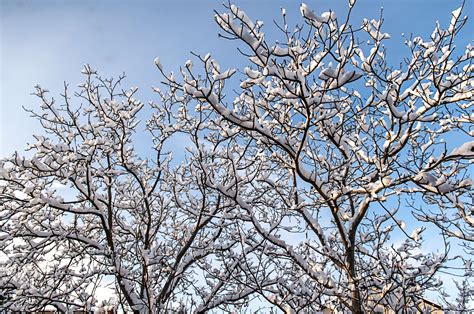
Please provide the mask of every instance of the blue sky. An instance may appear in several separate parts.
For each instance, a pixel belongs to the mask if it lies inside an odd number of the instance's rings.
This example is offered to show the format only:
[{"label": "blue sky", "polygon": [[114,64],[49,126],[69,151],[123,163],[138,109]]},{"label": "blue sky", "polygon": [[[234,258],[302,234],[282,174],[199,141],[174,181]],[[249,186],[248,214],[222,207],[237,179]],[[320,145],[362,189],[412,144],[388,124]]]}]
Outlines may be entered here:
[{"label": "blue sky", "polygon": [[[167,71],[175,70],[191,57],[190,51],[205,54],[209,52],[224,66],[243,64],[244,59],[237,55],[234,43],[217,38],[218,28],[213,19],[213,10],[223,11],[221,1],[200,0],[132,1],[114,1],[2,0],[0,4],[1,25],[0,30],[1,47],[0,60],[1,75],[0,96],[0,157],[4,157],[16,150],[22,150],[27,142],[32,140],[31,134],[38,131],[38,124],[23,111],[22,106],[37,109],[39,102],[32,94],[34,85],[38,84],[50,90],[52,95],[58,95],[65,81],[75,86],[82,80],[80,71],[84,63],[89,63],[104,76],[116,76],[125,71],[128,77],[124,87],[139,86],[141,101],[158,100],[151,92],[151,86],[159,84],[160,76],[153,64],[154,57],[159,56]],[[437,19],[445,26],[450,21],[450,12],[461,5],[462,1],[430,0],[358,0],[352,21],[358,25],[364,17],[376,19],[384,6],[385,30],[393,36],[388,45],[389,53],[397,59],[406,52],[402,46],[401,33],[413,33],[425,37],[429,36]],[[300,23],[299,2],[292,0],[283,1],[267,0],[261,1],[244,0],[235,2],[253,18],[263,20],[265,24],[264,30],[268,38],[278,38],[272,21],[279,18],[280,7],[286,7],[290,24]],[[342,16],[347,10],[346,1],[306,1],[317,13],[331,9]],[[465,45],[471,38],[467,30],[459,38],[460,44]],[[471,13],[473,1],[467,0],[465,13]],[[472,29],[472,22],[466,27]]]}]

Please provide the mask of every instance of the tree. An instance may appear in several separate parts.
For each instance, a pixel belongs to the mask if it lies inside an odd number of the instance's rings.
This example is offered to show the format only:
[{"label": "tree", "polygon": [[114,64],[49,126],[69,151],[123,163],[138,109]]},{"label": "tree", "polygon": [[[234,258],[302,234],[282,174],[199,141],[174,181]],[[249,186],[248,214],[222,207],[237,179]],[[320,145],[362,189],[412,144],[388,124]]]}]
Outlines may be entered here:
[{"label": "tree", "polygon": [[[82,101],[81,105],[73,104],[65,85],[61,106],[47,96],[47,91],[37,85],[35,94],[42,100],[41,113],[30,112],[39,120],[46,131],[46,136],[34,136],[38,141],[30,146],[31,158],[21,157],[16,153],[9,159],[2,162],[2,184],[0,188],[2,207],[0,222],[2,239],[1,248],[6,254],[6,260],[2,261],[2,275],[0,286],[14,289],[16,295],[2,306],[12,310],[39,310],[50,304],[61,311],[79,308],[90,310],[95,303],[94,292],[100,285],[112,283],[124,309],[150,313],[163,308],[194,308],[195,297],[208,293],[207,283],[196,280],[198,273],[213,271],[209,266],[209,255],[213,256],[213,266],[218,267],[219,261],[236,264],[246,252],[236,253],[235,248],[240,242],[232,222],[222,222],[228,206],[222,198],[204,186],[205,175],[191,164],[184,162],[171,172],[170,166],[171,156],[163,151],[163,146],[174,131],[167,122],[166,112],[158,108],[147,125],[153,137],[154,159],[140,159],[131,141],[139,121],[136,117],[144,105],[133,98],[137,89],[120,90],[121,77],[116,81],[99,77],[88,65],[82,70],[87,79],[74,96]],[[227,288],[237,292],[234,280],[230,278],[224,282],[220,293],[225,293]],[[254,248],[244,247],[249,253]]]},{"label": "tree", "polygon": [[[358,313],[376,311],[382,307],[398,311],[418,308],[425,292],[442,286],[438,273],[459,257],[449,255],[451,237],[456,237],[468,245],[474,238],[473,199],[469,168],[474,156],[472,47],[457,55],[453,40],[466,22],[461,8],[453,12],[447,30],[437,25],[429,40],[406,38],[408,56],[396,67],[389,64],[383,42],[391,37],[382,31],[383,20],[365,20],[360,28],[352,26],[350,19],[354,1],[350,1],[348,14],[340,21],[332,11],[316,15],[305,3],[300,8],[304,22],[291,32],[282,9],[282,23],[276,23],[284,39],[272,45],[266,42],[262,22],[254,22],[235,4],[215,16],[224,38],[239,40],[246,48],[240,52],[250,61],[247,68],[223,70],[212,56],[194,55],[203,69],[199,72],[190,60],[180,70],[180,79],[166,73],[158,58],[154,61],[163,76],[163,87],[154,89],[160,97],[146,126],[153,143],[154,157],[139,158],[132,145],[142,104],[134,98],[135,89],[121,92],[119,82],[98,77],[88,65],[83,71],[87,79],[75,95],[84,103],[80,106],[72,105],[66,85],[61,105],[46,97],[46,90],[37,87],[36,94],[42,101],[42,113],[34,113],[49,135],[36,137],[38,142],[30,147],[32,156],[24,159],[17,154],[2,162],[0,235],[7,258],[2,266],[10,275],[2,281],[18,291],[6,307],[35,310],[49,303],[60,308],[93,306],[92,296],[102,277],[111,276],[123,307],[142,312],[170,309],[202,312],[216,308],[233,309],[248,305],[252,298],[286,311],[318,311],[326,307]],[[192,143],[180,165],[174,167],[164,145],[179,133],[187,135]],[[439,228],[444,243],[441,253],[420,250],[430,222]],[[408,231],[403,220],[409,210],[424,226]],[[442,140],[456,135],[465,144],[455,147]],[[395,243],[396,234],[402,234],[405,240]],[[60,197],[58,183],[67,186]]]},{"label": "tree", "polygon": [[470,313],[468,312],[473,310],[469,303],[473,301],[474,299],[474,290],[470,284],[469,283],[467,278],[465,278],[461,283],[457,282],[455,282],[457,288],[459,292],[457,296],[455,301],[458,303],[453,306],[453,310],[458,310],[462,313]]}]

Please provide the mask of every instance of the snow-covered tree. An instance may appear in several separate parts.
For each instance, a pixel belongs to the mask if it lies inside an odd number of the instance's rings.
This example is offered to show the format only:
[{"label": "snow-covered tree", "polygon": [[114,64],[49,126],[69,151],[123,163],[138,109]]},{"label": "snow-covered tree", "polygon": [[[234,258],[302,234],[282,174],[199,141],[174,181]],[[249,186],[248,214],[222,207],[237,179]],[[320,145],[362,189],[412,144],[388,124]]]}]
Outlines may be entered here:
[{"label": "snow-covered tree", "polygon": [[[459,256],[450,255],[450,237],[471,245],[474,240],[473,194],[470,165],[474,159],[473,122],[473,49],[455,50],[454,39],[466,22],[461,8],[453,12],[448,27],[437,25],[430,38],[407,37],[407,56],[391,66],[383,43],[391,37],[382,31],[383,20],[364,20],[360,26],[350,21],[354,1],[349,1],[348,14],[340,20],[334,12],[316,13],[305,4],[301,4],[302,24],[289,27],[282,9],[281,41],[268,44],[261,21],[252,21],[244,11],[234,5],[226,6],[227,12],[214,15],[224,37],[242,42],[241,55],[248,59],[248,67],[224,69],[208,54],[186,62],[177,75],[168,73],[157,58],[154,63],[163,75],[163,85],[155,89],[160,101],[151,104],[152,116],[146,121],[147,137],[140,135],[138,117],[144,105],[135,98],[136,89],[121,90],[121,80],[102,79],[87,65],[83,71],[87,80],[72,97],[66,85],[60,103],[47,97],[47,91],[37,86],[36,93],[42,103],[40,112],[32,111],[47,133],[37,137],[26,158],[17,153],[0,164],[0,248],[5,254],[0,261],[0,285],[14,292],[0,306],[15,310],[35,310],[51,304],[61,310],[94,307],[94,290],[109,283],[123,308],[141,312],[155,312],[164,309],[203,312],[215,309],[237,309],[253,301],[289,312],[316,312],[326,307],[355,313],[372,312],[382,308],[400,311],[419,308],[425,293],[443,286],[438,274]],[[173,157],[166,148],[179,134],[186,135],[190,143],[184,158]],[[423,248],[423,236],[438,229],[443,242],[435,253]],[[148,138],[153,152],[140,157],[135,144],[138,138]],[[417,220],[420,227],[406,226],[405,219]]]},{"label": "snow-covered tree", "polygon": [[[118,80],[104,79],[96,75],[96,71],[87,66],[83,70],[86,80],[72,98],[66,85],[60,102],[48,97],[45,89],[36,86],[36,94],[41,100],[41,111],[32,113],[41,123],[46,133],[35,137],[37,141],[29,146],[29,157],[22,157],[17,153],[2,162],[0,193],[1,276],[0,285],[8,298],[2,299],[1,307],[12,310],[35,311],[50,305],[61,311],[77,308],[89,310],[96,305],[96,289],[110,287],[124,310],[154,313],[162,309],[192,309],[198,306],[205,309],[222,305],[214,299],[212,304],[206,299],[217,282],[223,287],[213,295],[242,291],[242,298],[252,292],[231,276],[238,276],[245,267],[240,264],[244,256],[255,250],[241,241],[235,223],[223,221],[229,202],[205,185],[206,175],[202,170],[185,161],[177,168],[170,168],[171,154],[164,152],[163,147],[173,134],[165,109],[157,108],[146,127],[153,138],[153,157],[139,158],[134,145],[134,136],[139,124],[137,116],[144,105],[133,97],[137,89],[121,90],[122,76]],[[217,281],[214,276],[206,281],[207,274],[224,273],[223,281]]]},{"label": "snow-covered tree", "polygon": [[456,303],[452,306],[453,310],[461,311],[459,312],[463,313],[468,313],[473,310],[474,310],[474,306],[471,304],[474,300],[474,289],[468,279],[472,279],[472,275],[464,279],[460,282],[455,282],[457,288],[459,292],[456,298]]},{"label": "snow-covered tree", "polygon": [[[196,57],[198,65],[189,60],[181,70],[180,80],[168,74],[159,66],[169,88],[161,94],[163,103],[174,104],[190,131],[197,132],[194,158],[207,175],[206,186],[235,202],[235,218],[249,222],[263,244],[261,249],[274,270],[274,278],[282,279],[277,284],[262,290],[266,300],[285,310],[317,310],[331,302],[339,309],[355,312],[372,311],[381,306],[397,310],[417,307],[424,293],[442,285],[436,275],[449,259],[449,238],[455,236],[472,242],[474,228],[472,183],[469,166],[474,158],[473,123],[473,51],[470,45],[463,51],[455,50],[454,39],[465,23],[461,8],[453,12],[447,28],[438,24],[429,39],[406,38],[407,57],[397,61],[396,66],[390,65],[384,43],[391,36],[382,30],[383,20],[364,20],[361,26],[354,26],[350,21],[353,4],[351,0],[348,14],[339,20],[334,12],[315,13],[304,3],[300,8],[304,23],[295,27],[286,25],[286,12],[282,9],[281,40],[272,44],[266,41],[262,21],[252,21],[246,13],[235,5],[229,5],[227,13],[216,13],[215,19],[221,28],[223,37],[242,42],[241,54],[248,59],[248,67],[224,69],[209,55]],[[424,253],[420,246],[429,221],[440,227],[445,240],[443,253]],[[409,229],[402,220],[412,214],[426,226]],[[391,237],[395,233],[404,234],[406,240],[397,245]]]}]

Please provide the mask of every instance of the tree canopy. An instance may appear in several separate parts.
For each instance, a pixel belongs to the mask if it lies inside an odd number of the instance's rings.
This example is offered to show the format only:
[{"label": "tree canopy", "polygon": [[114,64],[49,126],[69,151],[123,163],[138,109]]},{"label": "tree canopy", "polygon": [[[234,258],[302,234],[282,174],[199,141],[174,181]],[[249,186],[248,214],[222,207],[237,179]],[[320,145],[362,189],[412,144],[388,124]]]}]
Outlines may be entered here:
[{"label": "tree canopy", "polygon": [[[474,236],[472,162],[474,158],[473,102],[473,47],[455,48],[454,39],[468,19],[462,15],[462,7],[452,12],[448,26],[437,25],[429,38],[406,37],[407,56],[390,65],[384,44],[391,36],[383,31],[383,18],[363,21],[359,26],[350,21],[354,1],[350,0],[347,16],[337,17],[335,12],[317,13],[304,3],[300,7],[302,23],[288,26],[285,9],[274,26],[282,33],[278,42],[267,43],[261,21],[253,21],[241,8],[230,4],[214,16],[224,38],[239,41],[239,53],[247,59],[247,67],[223,69],[211,55],[196,54],[175,73],[169,73],[158,57],[154,62],[162,76],[161,86],[153,88],[158,98],[147,106],[136,98],[137,88],[122,89],[123,75],[116,79],[103,78],[89,64],[82,69],[85,81],[72,91],[66,83],[60,98],[50,98],[46,89],[36,85],[35,94],[41,101],[41,108],[30,112],[45,129],[23,156],[17,152],[0,162],[0,248],[4,255],[0,259],[0,309],[36,311],[51,305],[60,311],[97,308],[95,290],[102,285],[112,286],[117,296],[112,304],[126,311],[149,313],[168,310],[188,312],[231,311],[255,305],[290,312],[316,312],[327,308],[358,313],[389,309],[396,311],[423,310],[425,293],[444,288],[440,275],[452,271],[452,262],[462,263],[464,280],[457,282],[459,294],[455,301],[442,294],[445,309],[468,309],[473,293],[469,283]],[[438,233],[443,242],[437,251],[423,248],[424,235]],[[139,155],[135,141],[147,132],[152,153]],[[185,137],[189,143],[182,158],[174,156],[170,147]],[[460,246],[465,254],[450,254],[453,245]],[[406,219],[419,223],[419,229],[406,225]],[[149,113],[144,123],[139,118]]]}]

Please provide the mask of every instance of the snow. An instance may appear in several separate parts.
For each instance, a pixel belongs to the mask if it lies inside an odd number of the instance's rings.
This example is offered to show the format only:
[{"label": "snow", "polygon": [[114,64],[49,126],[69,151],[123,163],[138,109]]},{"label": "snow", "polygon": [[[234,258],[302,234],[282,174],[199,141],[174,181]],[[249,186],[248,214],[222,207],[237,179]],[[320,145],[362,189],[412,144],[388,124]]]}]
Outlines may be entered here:
[{"label": "snow", "polygon": [[249,78],[253,79],[257,79],[263,75],[258,71],[255,71],[248,67],[247,66],[244,70],[244,72]]},{"label": "snow", "polygon": [[444,183],[438,185],[437,187],[438,191],[442,194],[444,194],[448,193],[452,191],[454,187],[450,184],[448,182],[444,182]]},{"label": "snow", "polygon": [[14,197],[15,197],[20,200],[26,200],[28,199],[28,195],[25,193],[21,191],[17,190],[13,192]]},{"label": "snow", "polygon": [[462,7],[461,7],[453,11],[452,12],[452,16],[448,30],[451,34],[454,30],[456,25],[456,23],[458,20],[462,11]]},{"label": "snow", "polygon": [[254,24],[244,11],[237,7],[236,5],[232,4],[231,7],[231,12],[245,23],[248,28],[252,29],[254,28]]},{"label": "snow", "polygon": [[414,179],[422,184],[435,185],[437,180],[432,174],[427,173],[423,171],[420,171],[414,178]]},{"label": "snow", "polygon": [[236,71],[236,69],[230,69],[222,73],[218,74],[214,74],[213,77],[214,80],[222,80],[230,78]]},{"label": "snow", "polygon": [[323,70],[322,70],[319,76],[319,78],[323,80],[327,80],[331,78],[337,78],[338,74],[338,71],[335,69],[331,67],[329,67]]},{"label": "snow", "polygon": [[466,215],[465,218],[468,223],[473,227],[474,227],[474,216],[470,215]]},{"label": "snow", "polygon": [[462,156],[469,157],[474,156],[474,141],[469,141],[471,142],[467,142],[456,148],[452,151],[450,155],[455,156]]},{"label": "snow", "polygon": [[358,79],[362,76],[360,73],[357,73],[354,71],[343,72],[342,70],[341,74],[342,74],[338,79],[338,85],[341,86],[349,82],[350,82],[354,81]]},{"label": "snow", "polygon": [[4,168],[5,167],[0,167],[0,180],[4,179],[8,179],[9,177],[9,173],[8,169]]},{"label": "snow", "polygon": [[303,3],[300,6],[300,11],[303,17],[304,17],[310,20],[315,26],[319,26],[323,23],[327,22],[329,18],[329,15],[324,16],[326,17],[321,17],[317,15],[309,8],[307,4]]},{"label": "snow", "polygon": [[414,230],[413,231],[411,235],[411,239],[412,237],[415,241],[419,241],[421,237],[421,233],[423,230],[422,228],[418,228]]},{"label": "snow", "polygon": [[277,45],[272,48],[272,54],[276,56],[285,56],[289,55],[289,49],[286,47],[282,47]]},{"label": "snow", "polygon": [[157,66],[160,71],[163,71],[163,67],[160,61],[160,58],[156,57],[154,60],[154,64]]},{"label": "snow", "polygon": [[358,79],[362,76],[361,74],[351,70],[352,71],[345,71],[344,69],[332,68],[332,64],[329,64],[327,68],[323,69],[319,75],[319,79],[326,80],[335,79],[337,80],[333,81],[329,88],[333,88],[338,87],[345,85],[347,83],[354,81]]}]

